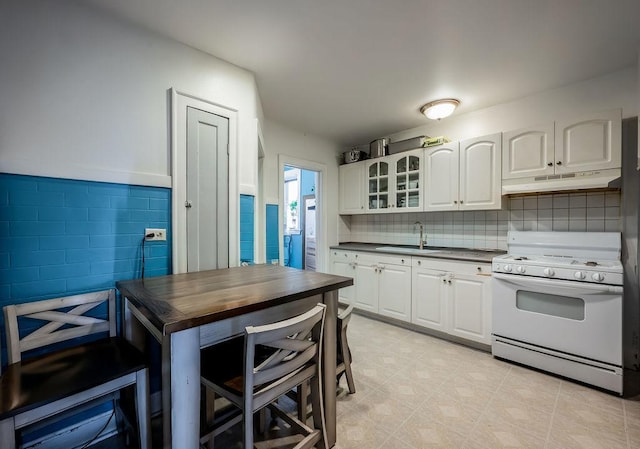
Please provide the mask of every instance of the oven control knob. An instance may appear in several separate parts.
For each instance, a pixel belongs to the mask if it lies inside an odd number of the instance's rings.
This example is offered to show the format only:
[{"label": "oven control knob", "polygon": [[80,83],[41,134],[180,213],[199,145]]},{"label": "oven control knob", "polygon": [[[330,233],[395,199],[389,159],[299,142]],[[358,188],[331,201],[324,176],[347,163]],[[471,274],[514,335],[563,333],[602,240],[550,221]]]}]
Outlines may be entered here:
[{"label": "oven control knob", "polygon": [[503,270],[506,272],[511,272],[512,270],[512,266],[508,264],[506,264],[505,266],[504,264]]},{"label": "oven control knob", "polygon": [[517,266],[516,268],[516,272],[521,273],[521,274],[525,273],[526,269],[524,266]]},{"label": "oven control knob", "polygon": [[594,281],[599,282],[603,281],[605,277],[603,273],[593,273],[592,276],[591,276]]},{"label": "oven control knob", "polygon": [[553,269],[549,268],[545,268],[543,271],[544,275],[549,277],[553,277],[555,275],[555,271]]},{"label": "oven control knob", "polygon": [[586,275],[584,272],[580,271],[577,271],[574,273],[574,277],[579,280],[585,279]]}]

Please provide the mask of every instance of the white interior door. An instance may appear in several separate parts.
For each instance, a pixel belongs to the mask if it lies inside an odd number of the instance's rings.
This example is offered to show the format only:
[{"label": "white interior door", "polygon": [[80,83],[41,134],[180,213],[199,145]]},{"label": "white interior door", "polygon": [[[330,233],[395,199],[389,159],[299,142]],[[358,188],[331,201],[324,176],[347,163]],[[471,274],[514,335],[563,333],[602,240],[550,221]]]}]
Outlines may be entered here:
[{"label": "white interior door", "polygon": [[194,108],[187,107],[187,180],[186,184],[187,256],[187,272],[229,267],[229,237],[228,224],[229,210],[228,195],[229,169],[228,154],[229,122],[228,118]]}]

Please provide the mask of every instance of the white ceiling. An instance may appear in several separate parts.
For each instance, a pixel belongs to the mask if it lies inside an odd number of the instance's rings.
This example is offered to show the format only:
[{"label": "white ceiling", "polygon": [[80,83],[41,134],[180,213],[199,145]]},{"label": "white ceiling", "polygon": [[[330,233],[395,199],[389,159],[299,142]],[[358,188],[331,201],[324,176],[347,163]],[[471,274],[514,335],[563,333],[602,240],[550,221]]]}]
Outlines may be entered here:
[{"label": "white ceiling", "polygon": [[299,130],[331,138],[344,145],[367,143],[372,139],[424,124],[426,120],[417,110],[424,103],[441,97],[456,97],[462,102],[456,114],[475,110],[636,65],[640,48],[640,0],[176,0],[86,0],[119,16],[216,56],[255,73],[265,116]]}]

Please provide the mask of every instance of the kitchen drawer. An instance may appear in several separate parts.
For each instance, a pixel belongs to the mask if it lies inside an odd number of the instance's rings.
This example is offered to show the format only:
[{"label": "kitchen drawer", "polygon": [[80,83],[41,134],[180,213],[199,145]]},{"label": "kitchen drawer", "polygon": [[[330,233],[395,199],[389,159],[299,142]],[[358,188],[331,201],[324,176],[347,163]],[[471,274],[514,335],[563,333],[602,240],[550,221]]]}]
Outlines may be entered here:
[{"label": "kitchen drawer", "polygon": [[383,255],[375,254],[376,262],[383,264],[399,265],[404,266],[411,266],[412,262],[412,256],[392,255]]},{"label": "kitchen drawer", "polygon": [[438,259],[423,257],[412,257],[412,266],[415,268],[426,268],[435,270],[451,272],[469,275],[473,275],[476,274],[490,277],[492,272],[492,268],[490,263],[484,263],[464,261],[449,261]]}]

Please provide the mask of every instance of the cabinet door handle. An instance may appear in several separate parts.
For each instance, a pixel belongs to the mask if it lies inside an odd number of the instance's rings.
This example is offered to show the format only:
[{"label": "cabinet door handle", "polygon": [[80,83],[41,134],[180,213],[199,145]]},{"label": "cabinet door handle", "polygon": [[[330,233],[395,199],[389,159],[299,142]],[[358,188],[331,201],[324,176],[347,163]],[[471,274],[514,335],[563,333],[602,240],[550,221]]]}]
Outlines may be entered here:
[{"label": "cabinet door handle", "polygon": [[457,200],[454,200],[454,204],[457,204],[458,203]]},{"label": "cabinet door handle", "polygon": [[556,165],[562,165],[562,161],[558,161],[557,160]]},{"label": "cabinet door handle", "polygon": [[463,204],[465,202],[462,200],[460,200],[460,204]]},{"label": "cabinet door handle", "polygon": [[443,279],[443,283],[445,283],[446,285],[447,280],[445,279]]},{"label": "cabinet door handle", "polygon": [[553,166],[553,162],[548,162],[547,165],[548,166],[550,167]]},{"label": "cabinet door handle", "polygon": [[419,265],[421,265],[421,261],[419,259],[417,263]]}]

